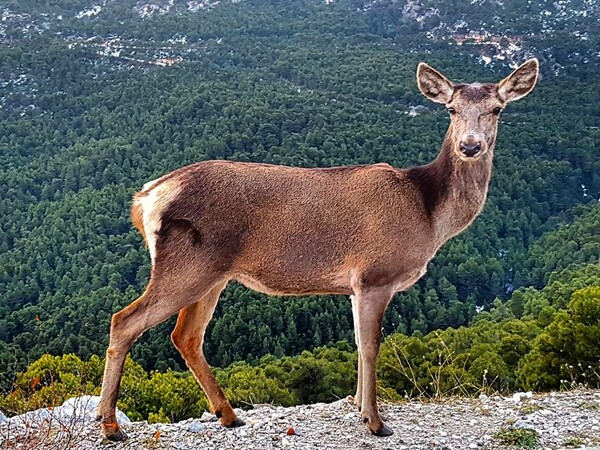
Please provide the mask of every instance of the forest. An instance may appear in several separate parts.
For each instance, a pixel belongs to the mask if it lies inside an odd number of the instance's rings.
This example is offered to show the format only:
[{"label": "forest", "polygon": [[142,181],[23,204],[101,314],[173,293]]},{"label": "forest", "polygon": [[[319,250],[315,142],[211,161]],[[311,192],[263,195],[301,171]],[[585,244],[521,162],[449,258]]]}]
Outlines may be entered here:
[{"label": "forest", "polygon": [[[402,168],[434,160],[448,123],[447,113],[421,96],[415,82],[416,65],[424,60],[456,81],[496,82],[511,72],[510,64],[534,55],[541,60],[542,78],[532,95],[508,107],[502,115],[489,197],[483,213],[470,229],[444,246],[429,266],[426,276],[413,288],[395,296],[384,318],[386,341],[380,363],[380,395],[392,399],[410,396],[516,389],[559,389],[567,383],[599,385],[600,187],[600,90],[597,22],[583,13],[565,16],[547,1],[532,5],[527,19],[514,21],[523,11],[508,2],[485,31],[506,38],[497,45],[466,40],[459,46],[456,38],[492,22],[484,2],[457,1],[453,10],[430,13],[430,2],[418,2],[416,13],[409,2],[228,1],[194,12],[180,10],[143,17],[134,11],[135,1],[108,2],[101,14],[77,19],[76,13],[92,4],[82,0],[48,0],[35,9],[27,2],[4,2],[3,9],[14,15],[2,25],[0,53],[0,158],[0,392],[5,393],[0,410],[12,412],[78,391],[97,391],[111,315],[139,296],[149,278],[149,255],[129,220],[130,198],[145,182],[186,164],[211,158],[317,167],[384,162]],[[224,292],[206,337],[205,352],[235,405],[270,401],[280,404],[329,400],[352,393],[356,363],[350,302],[342,296],[271,298],[231,283]],[[174,322],[170,320],[145,334],[132,349],[122,407],[135,417],[173,420],[199,411],[207,404],[168,338]],[[167,57],[179,62],[166,67],[144,62]],[[164,395],[169,390],[181,393],[171,399],[181,404],[168,406]],[[454,27],[468,9],[470,24]],[[544,7],[551,12],[550,20],[538,21]],[[514,50],[507,37],[518,38],[519,50]],[[183,401],[193,391],[195,402]],[[585,40],[575,31],[586,29]],[[572,10],[585,4],[573,1]]]}]

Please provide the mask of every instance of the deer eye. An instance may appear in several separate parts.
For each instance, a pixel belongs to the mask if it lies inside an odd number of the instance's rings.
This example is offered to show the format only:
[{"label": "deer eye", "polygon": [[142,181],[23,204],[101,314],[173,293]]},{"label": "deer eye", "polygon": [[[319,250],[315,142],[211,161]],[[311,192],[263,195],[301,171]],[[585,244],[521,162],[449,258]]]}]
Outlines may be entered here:
[{"label": "deer eye", "polygon": [[494,108],[492,112],[493,112],[494,115],[498,115],[502,112],[502,108],[501,107],[497,107],[495,108]]},{"label": "deer eye", "polygon": [[447,110],[451,115],[457,112],[456,111],[454,108],[450,107],[448,107]]}]

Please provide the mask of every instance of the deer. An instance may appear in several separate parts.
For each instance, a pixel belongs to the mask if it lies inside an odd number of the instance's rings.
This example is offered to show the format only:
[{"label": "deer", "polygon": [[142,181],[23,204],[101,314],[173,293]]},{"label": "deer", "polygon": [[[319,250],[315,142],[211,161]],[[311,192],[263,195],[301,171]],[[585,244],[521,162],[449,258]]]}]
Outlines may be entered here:
[{"label": "deer", "polygon": [[116,420],[116,406],[125,358],[132,345],[145,331],[179,313],[170,338],[207,397],[211,411],[225,428],[246,425],[236,414],[212,372],[203,352],[204,335],[221,293],[231,279],[267,295],[337,294],[350,296],[358,358],[355,403],[368,430],[375,436],[390,436],[394,432],[383,422],[378,409],[376,391],[376,363],[382,338],[381,327],[384,313],[393,295],[409,288],[425,274],[427,265],[444,243],[467,228],[481,211],[488,193],[500,114],[506,105],[531,93],[539,78],[539,62],[533,57],[498,83],[456,84],[425,63],[418,64],[417,83],[423,96],[446,106],[451,119],[437,159],[427,165],[398,169],[384,163],[326,168],[304,168],[220,160],[199,162],[176,170],[146,184],[134,196],[130,215],[150,251],[151,276],[143,295],[112,316],[100,400],[96,413],[103,435],[114,442],[128,439]]}]

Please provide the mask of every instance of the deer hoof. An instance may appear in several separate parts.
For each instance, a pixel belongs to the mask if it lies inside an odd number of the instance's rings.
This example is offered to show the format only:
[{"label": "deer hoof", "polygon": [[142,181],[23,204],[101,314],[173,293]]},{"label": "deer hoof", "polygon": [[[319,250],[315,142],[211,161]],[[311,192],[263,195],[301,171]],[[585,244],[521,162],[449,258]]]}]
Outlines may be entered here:
[{"label": "deer hoof", "polygon": [[241,419],[237,417],[236,418],[231,424],[225,425],[224,426],[228,428],[232,428],[239,427],[246,425],[246,423]]},{"label": "deer hoof", "polygon": [[128,438],[127,434],[120,429],[119,429],[110,434],[104,433],[107,440],[114,442],[119,442],[127,440]]},{"label": "deer hoof", "polygon": [[393,435],[393,430],[384,424],[382,428],[377,431],[372,431],[371,429],[372,434],[379,437],[387,437]]}]

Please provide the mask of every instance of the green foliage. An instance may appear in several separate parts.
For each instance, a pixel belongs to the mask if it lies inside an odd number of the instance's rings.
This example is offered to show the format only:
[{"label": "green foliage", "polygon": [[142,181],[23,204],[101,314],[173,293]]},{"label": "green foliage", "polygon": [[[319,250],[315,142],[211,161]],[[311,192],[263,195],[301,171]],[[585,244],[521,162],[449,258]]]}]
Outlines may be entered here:
[{"label": "green foliage", "polygon": [[585,445],[585,441],[582,438],[574,436],[570,436],[566,438],[565,438],[563,442],[563,445],[568,448],[580,448]]},{"label": "green foliage", "polygon": [[[296,357],[275,358],[271,356],[263,358],[256,367],[240,361],[225,369],[216,369],[216,376],[234,407],[248,407],[254,404],[265,403],[288,406],[300,403],[336,400],[348,394],[356,385],[356,356],[347,344],[341,343],[334,347],[319,348]],[[192,417],[199,417],[209,406],[206,398],[193,376],[188,372],[180,373],[169,370],[163,373],[155,371],[147,372],[138,364],[127,358],[125,366],[118,406],[133,420],[173,422]],[[100,391],[101,377],[104,361],[94,356],[88,361],[83,361],[74,355],[58,357],[43,355],[40,359],[31,364],[25,372],[19,373],[13,391],[0,398],[0,410],[10,414],[17,414],[42,407],[57,406],[71,397],[87,394],[97,395]]]},{"label": "green foliage", "polygon": [[12,392],[0,399],[0,410],[5,411],[9,414],[17,414],[42,407],[59,405],[69,398],[77,395],[96,394],[99,390],[104,362],[99,358],[93,355],[89,361],[84,362],[73,354],[59,357],[44,355],[29,366],[25,372],[18,374]]},{"label": "green foliage", "polygon": [[285,389],[281,379],[267,376],[267,371],[261,367],[253,367],[249,366],[245,363],[236,363],[230,369],[226,371],[225,391],[231,403],[237,406],[251,406],[252,404],[267,403],[274,403],[280,405],[289,406],[297,403],[295,396],[289,390]]},{"label": "green foliage", "polygon": [[529,352],[529,340],[541,332],[534,323],[514,320],[506,320],[496,323],[483,320],[471,326],[431,333],[425,337],[394,335],[387,339],[382,349],[380,359],[380,381],[383,392],[393,392],[405,396],[427,396],[440,397],[450,395],[470,395],[483,391],[495,391],[508,392],[518,387],[515,370],[522,356]]},{"label": "green foliage", "polygon": [[552,321],[537,338],[534,344],[533,349],[521,362],[518,373],[519,378],[526,389],[551,389],[560,386],[567,387],[581,385],[600,386],[600,362],[598,346],[600,339],[600,286],[593,286],[576,291],[572,296],[566,310],[562,310],[557,313]]},{"label": "green foliage", "polygon": [[329,402],[348,396],[356,387],[356,374],[357,358],[355,353],[347,343],[339,343],[335,348],[318,348],[311,352],[305,351],[297,358],[282,358],[280,365],[281,369],[289,374],[288,385],[295,393],[300,403]]},{"label": "green foliage", "polygon": [[153,371],[147,374],[140,365],[128,359],[121,385],[121,393],[118,406],[133,420],[147,419],[151,422],[176,422],[191,417],[199,417],[203,411],[208,410],[209,406],[205,396],[194,377],[188,372],[182,373],[169,370],[164,373]]},{"label": "green foliage", "polygon": [[582,266],[574,266],[549,275],[547,284],[540,290],[530,287],[515,291],[510,299],[506,301],[506,306],[516,318],[536,319],[541,327],[548,325],[557,309],[565,308],[573,293],[578,290],[590,286],[600,286],[600,264],[589,264]]},{"label": "green foliage", "polygon": [[504,444],[519,448],[532,449],[536,448],[538,445],[538,438],[536,430],[526,429],[503,428],[495,434],[495,438],[499,440]]}]

